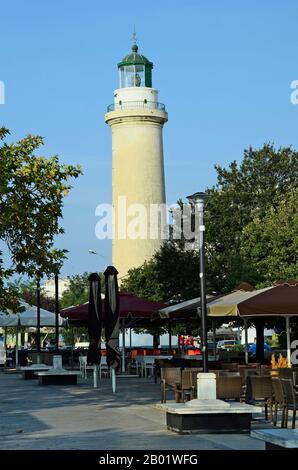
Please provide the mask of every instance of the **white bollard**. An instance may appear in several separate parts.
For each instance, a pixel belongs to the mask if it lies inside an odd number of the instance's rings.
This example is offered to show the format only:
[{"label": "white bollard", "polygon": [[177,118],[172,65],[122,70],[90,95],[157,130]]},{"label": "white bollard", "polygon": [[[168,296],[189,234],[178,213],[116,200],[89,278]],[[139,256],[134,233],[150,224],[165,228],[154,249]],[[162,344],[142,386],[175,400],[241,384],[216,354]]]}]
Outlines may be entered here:
[{"label": "white bollard", "polygon": [[197,398],[201,400],[215,400],[216,398],[216,375],[213,373],[198,373],[197,378]]},{"label": "white bollard", "polygon": [[116,378],[115,369],[113,368],[111,368],[111,372],[112,386],[112,392],[115,393],[116,391]]}]

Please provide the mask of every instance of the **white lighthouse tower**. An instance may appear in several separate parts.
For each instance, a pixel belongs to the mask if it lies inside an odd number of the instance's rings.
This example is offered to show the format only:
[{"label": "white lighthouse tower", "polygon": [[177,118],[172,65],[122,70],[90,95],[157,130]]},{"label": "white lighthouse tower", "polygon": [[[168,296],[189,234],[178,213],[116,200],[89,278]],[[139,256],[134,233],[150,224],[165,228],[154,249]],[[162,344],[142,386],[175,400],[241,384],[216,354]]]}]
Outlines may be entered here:
[{"label": "white lighthouse tower", "polygon": [[123,278],[130,268],[138,267],[151,257],[160,246],[162,242],[164,219],[165,190],[162,129],[168,117],[164,104],[158,102],[158,90],[152,87],[152,73],[153,63],[138,53],[138,46],[134,42],[131,54],[127,55],[118,65],[120,87],[114,91],[114,103],[108,107],[105,122],[112,128],[112,195],[114,215],[113,226],[112,259],[113,264],[119,272],[119,278]]}]

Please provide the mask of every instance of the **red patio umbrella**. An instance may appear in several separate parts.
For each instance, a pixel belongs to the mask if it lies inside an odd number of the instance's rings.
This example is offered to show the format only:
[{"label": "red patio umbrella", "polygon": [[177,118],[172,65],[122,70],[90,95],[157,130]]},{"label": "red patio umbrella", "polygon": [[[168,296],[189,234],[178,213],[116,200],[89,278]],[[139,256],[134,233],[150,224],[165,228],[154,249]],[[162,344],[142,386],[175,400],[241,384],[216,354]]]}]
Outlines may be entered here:
[{"label": "red patio umbrella", "polygon": [[[123,292],[119,294],[119,317],[131,325],[143,320],[150,321],[152,313],[156,312],[161,309],[166,307],[166,304],[141,298],[131,293]],[[86,322],[88,319],[88,314],[89,302],[76,306],[66,308],[60,311],[61,317],[72,321],[77,321]],[[102,304],[104,309],[104,301],[102,298]]]}]

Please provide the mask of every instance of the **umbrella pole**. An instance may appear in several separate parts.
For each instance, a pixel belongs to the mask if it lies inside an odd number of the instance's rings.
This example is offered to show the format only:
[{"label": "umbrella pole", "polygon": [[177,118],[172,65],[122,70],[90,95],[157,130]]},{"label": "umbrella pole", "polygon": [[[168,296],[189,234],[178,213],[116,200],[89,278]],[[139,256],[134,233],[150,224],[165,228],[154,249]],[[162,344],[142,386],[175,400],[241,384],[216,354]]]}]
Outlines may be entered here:
[{"label": "umbrella pole", "polygon": [[169,321],[169,349],[171,352],[172,348],[172,328],[171,321]]},{"label": "umbrella pole", "polygon": [[16,348],[15,361],[16,369],[18,369],[18,354],[19,340],[18,342],[19,336],[19,329],[17,324],[16,331]]},{"label": "umbrella pole", "polygon": [[71,326],[71,368],[73,371],[74,365],[74,353],[73,355],[74,349],[74,329],[72,325]]},{"label": "umbrella pole", "polygon": [[112,392],[115,393],[116,391],[116,379],[115,368],[111,368],[110,371],[111,371],[112,387]]},{"label": "umbrella pole", "polygon": [[212,324],[213,340],[213,352],[214,360],[216,360],[216,322],[213,318],[212,320]]},{"label": "umbrella pole", "polygon": [[5,327],[3,328],[4,334],[4,357],[5,363],[4,361],[4,366],[7,366],[7,327]]},{"label": "umbrella pole", "polygon": [[123,334],[122,339],[123,337],[122,344],[122,372],[125,372],[125,325],[123,320]]},{"label": "umbrella pole", "polygon": [[244,324],[245,340],[245,363],[248,364],[248,322],[246,318],[244,318]]},{"label": "umbrella pole", "polygon": [[290,331],[290,317],[288,316],[286,316],[286,328],[287,346],[287,355],[288,363],[290,366],[291,362],[291,348]]}]

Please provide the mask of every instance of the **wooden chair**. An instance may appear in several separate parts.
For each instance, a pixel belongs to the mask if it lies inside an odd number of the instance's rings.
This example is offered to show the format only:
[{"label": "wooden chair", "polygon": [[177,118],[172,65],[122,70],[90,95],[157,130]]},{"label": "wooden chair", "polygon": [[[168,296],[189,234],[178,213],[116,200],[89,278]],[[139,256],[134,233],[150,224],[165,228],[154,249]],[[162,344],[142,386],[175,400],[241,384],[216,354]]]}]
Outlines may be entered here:
[{"label": "wooden chair", "polygon": [[286,407],[285,408],[285,426],[287,429],[288,423],[288,418],[289,410],[293,410],[292,425],[292,429],[295,429],[296,415],[297,404],[296,403],[296,395],[292,380],[290,379],[285,379],[281,378],[280,380],[281,382],[285,398]]},{"label": "wooden chair", "polygon": [[177,385],[181,384],[181,368],[176,367],[174,368],[161,368],[161,403],[166,403],[166,392],[170,390],[176,391]]},{"label": "wooden chair", "polygon": [[238,370],[239,364],[237,363],[222,363],[221,366],[222,370],[234,371],[237,372]]},{"label": "wooden chair", "polygon": [[86,369],[87,363],[87,356],[79,356],[79,368],[81,375],[82,379],[86,379],[87,377],[87,373]]},{"label": "wooden chair", "polygon": [[293,378],[293,372],[292,368],[278,368],[278,377],[282,379],[288,379],[292,380]]},{"label": "wooden chair", "polygon": [[268,420],[268,406],[270,407],[270,411],[271,419],[272,421],[272,411],[273,397],[272,382],[272,378],[268,376],[248,375],[247,380],[246,401],[250,403],[259,404],[264,405],[265,409],[265,419]]},{"label": "wooden chair", "polygon": [[297,394],[298,392],[298,372],[297,370],[293,370],[292,375],[293,373],[293,384]]},{"label": "wooden chair", "polygon": [[278,409],[280,408],[282,412],[281,428],[284,428],[285,424],[285,419],[286,405],[285,396],[281,381],[278,377],[272,377],[273,400],[274,412],[273,425],[275,426],[277,425],[277,421]]},{"label": "wooden chair", "polygon": [[216,371],[219,373],[215,374],[219,377],[241,377],[239,372],[223,371],[224,370],[220,371]]},{"label": "wooden chair", "polygon": [[181,371],[181,382],[176,384],[174,392],[175,392],[175,399],[177,403],[182,402],[184,403],[187,399],[189,400],[194,398],[195,392],[195,387],[193,386],[192,373],[196,373],[196,371],[191,371],[187,369]]},{"label": "wooden chair", "polygon": [[217,398],[220,399],[229,399],[236,400],[242,402],[242,381],[240,376],[218,376],[216,380],[216,384]]}]

